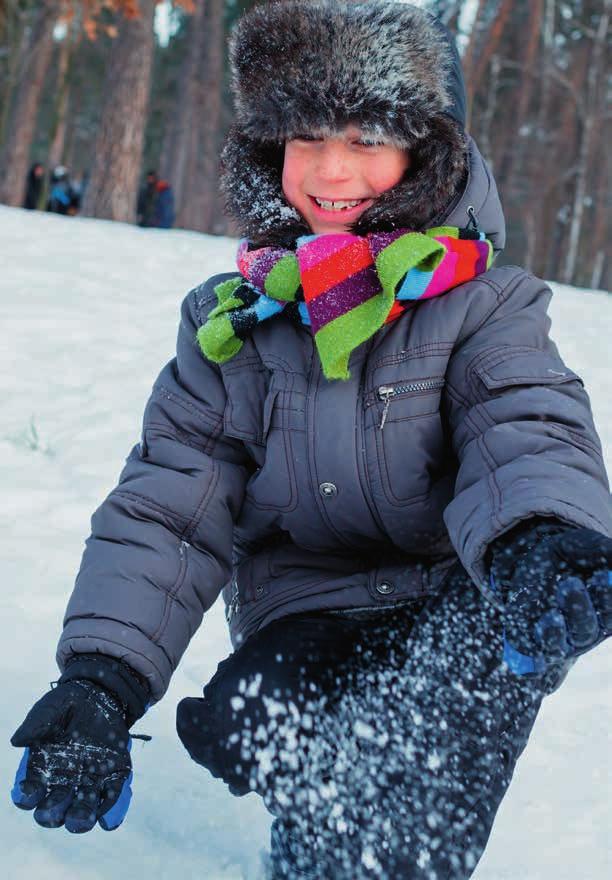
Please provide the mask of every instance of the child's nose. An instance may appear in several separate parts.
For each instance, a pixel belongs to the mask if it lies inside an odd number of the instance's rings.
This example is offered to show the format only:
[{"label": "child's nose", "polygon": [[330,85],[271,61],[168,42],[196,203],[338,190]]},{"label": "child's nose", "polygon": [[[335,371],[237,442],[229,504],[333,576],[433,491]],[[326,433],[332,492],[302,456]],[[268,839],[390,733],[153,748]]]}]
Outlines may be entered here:
[{"label": "child's nose", "polygon": [[319,153],[316,170],[320,177],[326,180],[341,180],[348,179],[351,175],[350,165],[348,152],[345,146],[341,144],[331,142],[324,144]]}]

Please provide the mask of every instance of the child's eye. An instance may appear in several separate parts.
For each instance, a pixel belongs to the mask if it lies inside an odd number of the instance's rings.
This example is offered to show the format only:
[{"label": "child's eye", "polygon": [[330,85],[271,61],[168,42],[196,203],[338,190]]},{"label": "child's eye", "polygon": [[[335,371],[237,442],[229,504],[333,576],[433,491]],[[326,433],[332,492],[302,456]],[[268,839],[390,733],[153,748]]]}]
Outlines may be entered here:
[{"label": "child's eye", "polygon": [[312,142],[316,142],[322,139],[314,135],[310,134],[303,133],[305,134],[299,134],[295,135],[292,139],[297,141]]},{"label": "child's eye", "polygon": [[372,148],[379,147],[383,146],[383,142],[373,139],[363,138],[355,142],[360,146]]}]

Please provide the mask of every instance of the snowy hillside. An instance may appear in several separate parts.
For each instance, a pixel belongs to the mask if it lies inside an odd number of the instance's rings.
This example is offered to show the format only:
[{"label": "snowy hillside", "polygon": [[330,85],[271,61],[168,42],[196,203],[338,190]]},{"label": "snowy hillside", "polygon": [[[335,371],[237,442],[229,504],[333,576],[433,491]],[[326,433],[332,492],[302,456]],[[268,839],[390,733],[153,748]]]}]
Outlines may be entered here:
[{"label": "snowy hillside", "polygon": [[[0,207],[0,315],[2,323],[0,390],[3,403],[0,436],[1,485],[0,556],[2,618],[0,716],[0,770],[4,792],[0,808],[0,873],[11,880],[59,880],[71,875],[85,880],[159,880],[174,875],[190,880],[250,880],[261,877],[260,851],[267,848],[269,817],[254,795],[238,800],[187,757],[174,731],[175,705],[183,695],[196,695],[230,648],[219,604],[214,607],[189,649],[165,699],[136,729],[154,736],[151,744],[134,743],[134,799],[124,827],[111,835],[98,830],[81,837],[42,829],[10,804],[9,793],[19,754],[7,742],[33,701],[56,676],[54,653],[64,608],[77,569],[91,513],[114,484],[127,452],[139,436],[142,408],[159,367],[172,355],[180,302],[189,288],[212,273],[232,269],[235,242],[187,232],[147,230],[107,222],[65,218]],[[534,734],[494,828],[492,840],[474,880],[601,880],[612,875],[612,696],[612,641],[578,663],[564,688],[546,702]],[[608,294],[558,287],[552,308],[553,334],[568,364],[585,378],[610,466],[612,462],[612,410],[609,345],[612,334],[612,299]]]}]

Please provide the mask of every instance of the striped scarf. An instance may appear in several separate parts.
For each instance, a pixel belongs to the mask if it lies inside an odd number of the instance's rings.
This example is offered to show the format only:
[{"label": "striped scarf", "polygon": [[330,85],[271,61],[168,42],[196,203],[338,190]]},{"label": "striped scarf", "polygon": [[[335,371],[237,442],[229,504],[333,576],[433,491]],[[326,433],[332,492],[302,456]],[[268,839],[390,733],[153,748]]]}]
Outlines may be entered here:
[{"label": "striped scarf", "polygon": [[368,234],[364,237],[343,233],[306,236],[298,239],[296,251],[267,247],[250,251],[247,240],[240,243],[237,260],[240,276],[221,283],[214,289],[219,302],[198,332],[198,342],[205,357],[216,363],[225,363],[239,352],[245,340],[260,323],[283,312],[311,328],[325,375],[328,379],[347,379],[350,355],[358,346],[371,337],[385,324],[394,320],[415,302],[441,295],[486,271],[493,262],[493,247],[482,232],[472,228],[438,227],[419,234],[405,230]]}]

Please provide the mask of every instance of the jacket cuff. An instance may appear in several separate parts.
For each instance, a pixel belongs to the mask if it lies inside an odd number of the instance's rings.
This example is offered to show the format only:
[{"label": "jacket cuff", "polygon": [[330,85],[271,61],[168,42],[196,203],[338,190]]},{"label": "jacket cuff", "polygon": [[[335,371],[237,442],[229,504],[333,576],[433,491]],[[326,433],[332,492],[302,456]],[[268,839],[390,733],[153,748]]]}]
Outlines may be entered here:
[{"label": "jacket cuff", "polygon": [[119,659],[97,653],[95,654],[74,654],[68,661],[65,669],[58,681],[62,683],[79,679],[89,681],[100,686],[114,694],[122,702],[128,728],[144,715],[151,700],[150,692],[144,678]]},{"label": "jacket cuff", "polygon": [[501,466],[485,480],[481,479],[459,493],[447,507],[443,515],[451,540],[463,565],[482,592],[495,604],[499,604],[494,592],[490,590],[486,561],[488,548],[523,521],[531,520],[535,517],[562,522],[568,527],[589,528],[612,537],[612,519],[609,492],[600,480],[583,473],[578,480],[571,468],[557,463],[536,461],[540,456],[523,457],[509,465]]},{"label": "jacket cuff", "polygon": [[514,528],[493,540],[489,546],[485,558],[486,567],[488,572],[492,562],[502,554],[511,553],[518,556],[531,552],[544,537],[561,533],[565,531],[576,529],[580,526],[570,524],[554,517],[544,517],[534,516],[517,524]]}]

